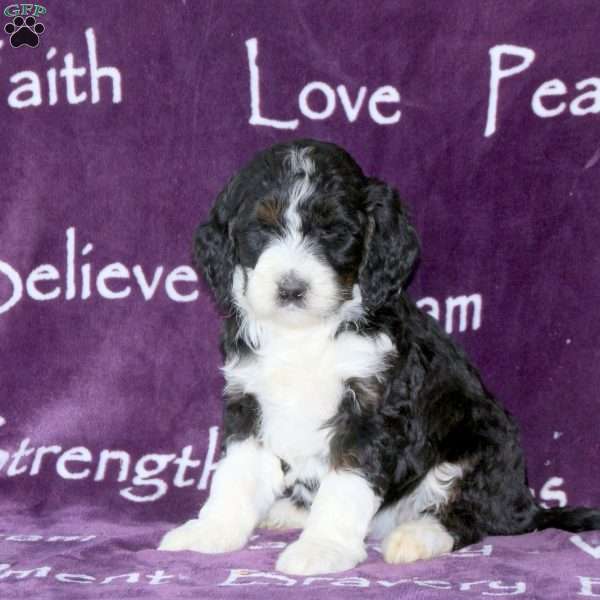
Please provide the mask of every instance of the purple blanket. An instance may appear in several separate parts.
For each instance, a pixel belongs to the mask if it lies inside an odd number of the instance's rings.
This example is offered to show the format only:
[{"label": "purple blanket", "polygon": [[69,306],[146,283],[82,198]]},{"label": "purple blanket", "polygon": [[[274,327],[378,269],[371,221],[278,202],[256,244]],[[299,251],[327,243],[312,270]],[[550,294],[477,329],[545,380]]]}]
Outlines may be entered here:
[{"label": "purple blanket", "polygon": [[297,599],[333,598],[407,598],[458,599],[517,596],[525,600],[555,598],[600,597],[600,536],[596,532],[573,535],[551,530],[517,538],[490,537],[482,543],[436,559],[402,566],[384,564],[377,544],[368,542],[369,558],[351,572],[311,577],[282,575],[273,569],[277,554],[298,534],[257,531],[245,550],[230,554],[203,556],[190,552],[166,553],[150,550],[158,532],[165,529],[168,524],[157,522],[110,523],[86,518],[86,513],[72,509],[57,511],[52,516],[14,519],[13,524],[1,534],[0,586],[3,598],[47,598],[106,599],[123,598],[197,599],[284,598]]},{"label": "purple blanket", "polygon": [[206,289],[190,266],[192,232],[232,173],[262,147],[296,137],[318,137],[345,146],[369,174],[390,182],[401,191],[423,244],[422,260],[409,292],[468,352],[489,387],[520,421],[533,491],[544,505],[600,504],[599,468],[600,294],[600,47],[598,43],[598,1],[442,2],[148,2],[134,1],[10,3],[0,5],[0,126],[1,154],[0,273],[0,598],[246,598],[283,593],[311,598],[372,597],[459,598],[515,595],[524,598],[600,597],[600,536],[593,532],[577,536],[552,530],[519,538],[494,538],[458,554],[407,567],[387,566],[372,545],[368,562],[350,573],[312,580],[283,576],[274,572],[274,559],[291,534],[260,531],[245,551],[221,556],[158,553],[154,549],[165,530],[194,516],[205,497],[218,455],[220,427],[219,319]]}]

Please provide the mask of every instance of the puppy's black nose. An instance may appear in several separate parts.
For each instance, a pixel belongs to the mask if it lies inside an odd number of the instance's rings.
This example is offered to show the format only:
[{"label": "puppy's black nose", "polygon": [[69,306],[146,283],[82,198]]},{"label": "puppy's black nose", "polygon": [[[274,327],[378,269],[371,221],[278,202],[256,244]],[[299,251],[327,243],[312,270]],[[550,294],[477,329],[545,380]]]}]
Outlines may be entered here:
[{"label": "puppy's black nose", "polygon": [[278,285],[278,297],[281,304],[301,304],[303,301],[308,289],[308,284],[295,275],[291,274],[282,278]]}]

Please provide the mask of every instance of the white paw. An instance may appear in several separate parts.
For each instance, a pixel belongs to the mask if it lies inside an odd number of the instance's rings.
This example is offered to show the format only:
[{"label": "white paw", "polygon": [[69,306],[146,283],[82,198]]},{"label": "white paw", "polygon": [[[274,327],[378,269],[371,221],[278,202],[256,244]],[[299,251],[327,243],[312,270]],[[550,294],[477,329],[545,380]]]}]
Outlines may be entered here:
[{"label": "white paw", "polygon": [[242,548],[246,543],[248,539],[247,533],[236,528],[232,522],[229,526],[204,518],[190,520],[184,524],[168,532],[161,540],[158,550],[167,551],[177,551],[188,550],[205,553],[221,553],[233,551]]},{"label": "white paw", "polygon": [[362,545],[358,548],[345,547],[332,541],[306,538],[301,538],[288,546],[280,555],[276,564],[276,569],[281,572],[292,575],[313,575],[345,571],[350,569],[366,558],[366,553]]},{"label": "white paw", "polygon": [[283,498],[276,501],[272,506],[264,520],[260,523],[259,527],[275,529],[304,528],[308,516],[308,512],[305,509],[299,508],[295,505],[287,498]]},{"label": "white paw", "polygon": [[451,551],[453,547],[453,539],[443,526],[433,517],[425,517],[421,519],[404,523],[391,532],[384,541],[382,545],[383,556],[386,562],[394,564],[413,562],[419,560],[432,558]]}]

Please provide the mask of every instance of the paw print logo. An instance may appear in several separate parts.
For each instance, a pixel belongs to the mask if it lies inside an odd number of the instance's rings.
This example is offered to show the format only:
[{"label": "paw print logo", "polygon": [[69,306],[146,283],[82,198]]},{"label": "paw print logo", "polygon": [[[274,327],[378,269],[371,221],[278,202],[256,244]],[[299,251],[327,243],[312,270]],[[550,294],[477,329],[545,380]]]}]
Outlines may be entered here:
[{"label": "paw print logo", "polygon": [[4,30],[10,37],[11,46],[15,48],[21,46],[26,45],[34,48],[38,46],[39,42],[39,36],[44,32],[45,28],[43,24],[36,21],[36,17],[29,16],[24,20],[20,15],[13,18],[12,22],[5,25]]}]

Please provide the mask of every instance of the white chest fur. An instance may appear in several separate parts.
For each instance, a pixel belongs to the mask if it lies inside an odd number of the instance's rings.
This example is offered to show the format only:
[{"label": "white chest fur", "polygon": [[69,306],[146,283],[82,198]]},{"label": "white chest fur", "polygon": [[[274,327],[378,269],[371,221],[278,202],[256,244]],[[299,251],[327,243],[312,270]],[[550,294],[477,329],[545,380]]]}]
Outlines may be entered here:
[{"label": "white chest fur", "polygon": [[346,380],[352,377],[367,377],[381,372],[385,367],[385,356],[394,350],[391,340],[383,334],[374,337],[362,336],[352,332],[346,332],[334,337],[331,325],[324,324],[303,330],[274,329],[264,332],[260,349],[249,358],[230,360],[224,368],[228,391],[254,395],[261,406],[260,436],[265,447],[291,465],[295,476],[314,477],[320,478],[321,464],[324,469],[328,456],[328,429],[324,426],[327,420],[335,415],[344,391]]}]

